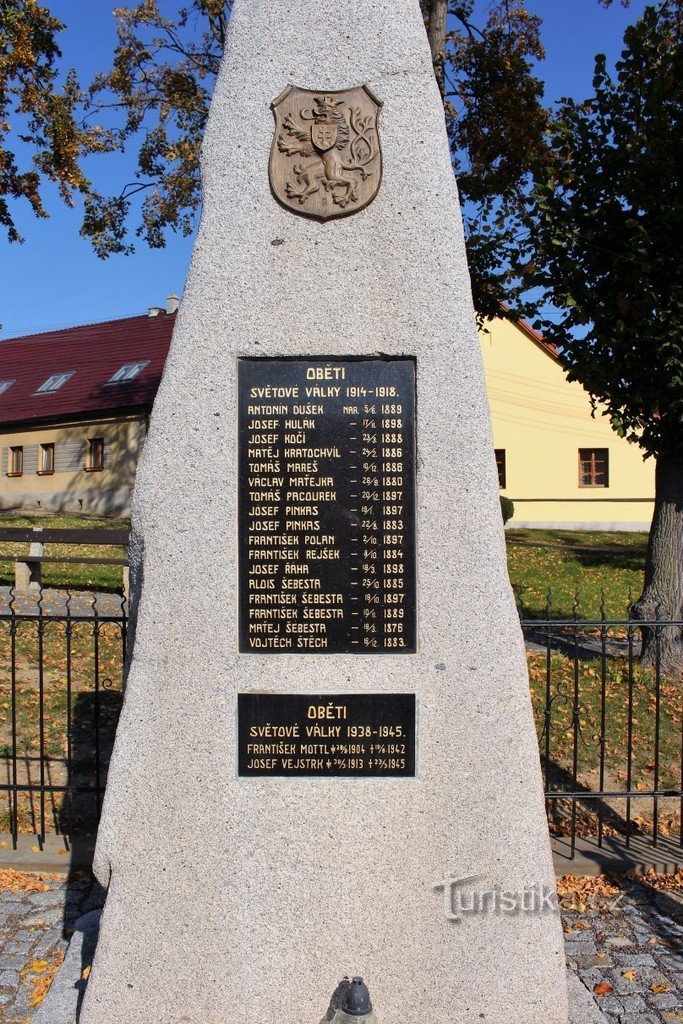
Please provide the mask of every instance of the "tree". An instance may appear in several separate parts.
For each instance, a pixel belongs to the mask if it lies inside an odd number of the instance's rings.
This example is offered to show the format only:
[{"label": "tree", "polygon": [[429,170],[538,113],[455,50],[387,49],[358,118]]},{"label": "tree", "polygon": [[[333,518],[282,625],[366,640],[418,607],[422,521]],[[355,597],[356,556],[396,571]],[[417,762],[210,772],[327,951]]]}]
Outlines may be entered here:
[{"label": "tree", "polygon": [[[63,200],[72,206],[75,192],[87,193],[89,184],[80,167],[80,158],[86,144],[95,151],[97,131],[90,136],[78,127],[74,118],[74,110],[81,96],[74,74],[69,74],[63,87],[57,88],[59,49],[55,38],[64,26],[43,7],[31,0],[0,0],[0,221],[10,241],[22,241],[8,201],[26,199],[37,217],[47,217],[40,194],[40,183],[45,179],[56,182]],[[29,154],[28,167],[21,167],[22,157],[7,147],[11,134]]]},{"label": "tree", "polygon": [[104,197],[93,189],[86,199],[82,234],[91,240],[97,254],[104,258],[113,253],[131,253],[135,247],[129,238],[129,218],[135,197],[142,197],[141,222],[134,233],[153,248],[164,248],[168,230],[191,234],[201,202],[200,151],[214,84],[224,47],[231,2],[224,0],[193,0],[172,19],[162,15],[158,0],[145,0],[133,7],[116,9],[118,39],[112,69],[99,75],[88,91],[86,123],[100,117],[110,118],[107,135],[110,149],[122,150],[132,142],[138,146],[136,179],[114,196]]},{"label": "tree", "polygon": [[535,73],[534,64],[545,56],[540,37],[541,19],[527,11],[526,0],[494,0],[487,6],[486,19],[479,27],[474,20],[475,0],[421,0],[437,80],[443,96],[453,166],[459,185],[475,307],[481,320],[506,315],[501,305],[502,296],[513,309],[522,297],[525,251],[519,242],[531,182],[539,167],[549,158],[546,140],[547,114],[543,101],[543,86]]},{"label": "tree", "polygon": [[[56,158],[39,168],[60,183],[69,202],[69,189],[77,188],[84,198],[85,213],[81,231],[101,257],[133,251],[135,235],[153,247],[164,247],[169,231],[191,233],[201,201],[199,154],[214,82],[224,45],[230,3],[223,0],[192,0],[172,18],[163,14],[159,0],[143,0],[132,7],[116,10],[118,39],[111,70],[101,73],[86,94],[81,91],[72,73],[63,94],[63,116],[68,120],[70,165],[64,168]],[[446,112],[455,170],[459,174],[476,305],[480,315],[501,316],[500,294],[513,304],[519,292],[516,242],[520,199],[528,186],[532,165],[546,151],[543,136],[546,125],[541,86],[532,73],[532,62],[543,54],[539,39],[540,20],[527,14],[524,0],[494,0],[482,30],[472,23],[473,0],[424,0],[430,36],[445,93]],[[101,195],[79,170],[79,158],[93,152],[110,152],[135,147],[137,151],[136,176],[113,195]],[[50,77],[40,101],[45,105],[45,126],[51,126],[49,100],[55,80],[54,59],[60,55],[53,38],[62,26],[30,0],[0,0],[23,14],[37,10],[51,23]],[[458,26],[446,34],[446,14]],[[137,229],[130,225],[139,216]]]},{"label": "tree", "polygon": [[[532,282],[544,288],[544,298],[562,311],[559,323],[545,325],[562,348],[570,379],[580,381],[608,414],[615,430],[656,460],[656,492],[643,593],[633,608],[639,619],[683,619],[683,366],[681,238],[683,234],[681,171],[683,164],[683,0],[668,0],[647,8],[637,23],[627,29],[614,79],[602,54],[595,59],[594,96],[582,103],[562,100],[551,126],[550,139],[554,158],[536,184],[531,225],[536,261]],[[683,667],[683,629],[670,627],[661,633],[661,661],[664,671],[677,674]],[[657,630],[643,628],[643,661],[651,666],[656,660]]]}]

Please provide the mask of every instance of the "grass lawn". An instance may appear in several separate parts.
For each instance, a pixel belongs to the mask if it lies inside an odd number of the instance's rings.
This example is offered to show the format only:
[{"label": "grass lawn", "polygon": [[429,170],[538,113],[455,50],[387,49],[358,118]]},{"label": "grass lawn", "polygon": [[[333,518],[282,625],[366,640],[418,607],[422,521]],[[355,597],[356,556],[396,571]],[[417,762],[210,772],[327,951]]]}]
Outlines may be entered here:
[{"label": "grass lawn", "polygon": [[[599,618],[603,593],[607,618],[624,618],[630,600],[639,597],[642,588],[647,542],[647,533],[617,533],[570,531],[519,530],[506,530],[509,575],[519,604],[523,606],[525,618],[545,618],[549,590],[553,617],[571,618],[578,593],[577,616],[586,619]],[[560,547],[542,548],[518,546],[515,541],[555,544]],[[576,548],[598,549],[585,551]]]},{"label": "grass lawn", "polygon": [[[42,714],[44,751],[43,770],[54,784],[65,784],[67,751],[72,753],[72,780],[91,788],[94,784],[95,716],[101,714],[100,763],[104,775],[121,700],[122,644],[119,624],[103,624],[96,642],[92,623],[74,625],[68,652],[65,624],[47,623],[42,638],[44,661]],[[517,530],[508,532],[508,555],[511,579],[528,615],[544,616],[547,588],[551,588],[554,615],[571,616],[575,589],[580,591],[579,614],[586,618],[599,616],[602,589],[608,616],[623,616],[630,588],[637,597],[642,583],[646,535]],[[39,640],[34,623],[20,623],[15,638],[17,673],[15,720],[20,782],[37,781],[40,774],[40,705],[37,667]],[[560,653],[551,654],[551,700],[550,787],[571,789],[573,749],[574,680],[572,659]],[[605,664],[605,784],[607,789],[624,790],[627,779],[627,721],[629,690],[626,659],[609,656]],[[577,780],[579,788],[597,789],[599,778],[602,680],[600,659],[579,660],[577,715],[579,723]],[[635,791],[652,789],[654,777],[655,676],[634,666],[631,784]],[[668,680],[661,680],[659,787],[672,789],[680,785],[681,687]],[[11,771],[12,732],[9,623],[0,621],[0,771],[7,782]],[[44,573],[46,584],[119,588],[121,584],[120,567],[47,566]],[[127,521],[91,516],[4,514],[0,515],[0,525],[17,526],[128,528]],[[546,655],[528,653],[532,699],[541,753],[545,754]],[[67,823],[92,829],[96,815],[95,799],[76,800],[76,806],[65,809],[57,793],[47,806],[48,827]],[[48,545],[47,554],[121,556],[122,549]],[[20,798],[22,830],[35,831],[39,800],[26,794]],[[647,830],[651,818],[652,801],[634,799],[632,809],[633,820]],[[661,800],[662,833],[675,828],[677,801]],[[70,658],[73,711],[70,732],[67,736],[67,654]],[[618,829],[625,813],[624,800],[612,801],[612,825]],[[9,823],[7,796],[0,794],[0,831],[6,831]],[[528,548],[515,545],[515,539],[560,544],[560,548]],[[2,555],[28,550],[26,545],[0,545]],[[0,563],[1,570],[9,581],[12,562]],[[100,689],[96,698],[93,685],[97,665]],[[581,814],[585,827],[594,826],[594,818]],[[608,549],[581,552],[578,548]]]},{"label": "grass lawn", "polygon": [[[123,566],[53,564],[47,563],[42,566],[42,576],[44,584],[49,587],[67,587],[108,590],[121,590]],[[23,512],[0,512],[0,527],[39,527],[57,529],[97,529],[128,530],[130,525],[129,520],[85,514],[43,513],[39,515]],[[45,555],[53,557],[86,558],[125,558],[125,548],[110,546],[48,544],[45,548]],[[29,545],[6,542],[0,542],[0,555],[28,554]],[[10,561],[0,560],[0,585],[10,585],[14,579],[14,564]]]},{"label": "grass lawn", "polygon": [[[635,599],[641,593],[647,541],[646,533],[615,533],[510,529],[506,533],[508,549],[508,568],[518,603],[522,605],[526,617],[541,618],[545,616],[549,590],[553,617],[572,618],[578,593],[578,617],[599,618],[603,591],[607,617],[623,618],[629,603],[629,593]],[[120,590],[122,583],[122,570],[120,566],[72,565],[49,564],[43,565],[43,581],[48,586]],[[129,529],[129,520],[84,514],[35,514],[23,512],[1,512],[0,526],[17,527]],[[48,556],[125,558],[123,548],[52,544],[45,547]],[[0,543],[0,556],[29,552],[27,544]],[[0,584],[10,584],[14,578],[12,561],[0,561]],[[516,541],[541,542],[560,546],[552,548],[522,547]],[[588,551],[576,549],[586,547],[602,550]]]},{"label": "grass lawn", "polygon": [[[46,830],[95,831],[97,812],[95,764],[98,752],[102,781],[105,776],[122,698],[123,645],[121,623],[74,622],[69,637],[64,623],[46,622],[41,637],[35,622],[18,622],[14,642],[15,656],[14,705],[12,699],[11,655],[12,639],[8,621],[0,622],[0,771],[3,783],[11,782],[13,774],[13,751],[17,753],[17,783],[38,785],[42,775],[47,784],[56,786],[83,785],[92,795],[78,795],[66,806],[61,792],[45,795]],[[40,795],[21,792],[19,799],[19,831],[33,833],[40,831]],[[8,794],[0,793],[0,832],[10,831],[10,804]],[[40,644],[43,651],[42,688],[38,670]],[[69,694],[71,698],[71,714],[68,718]]]},{"label": "grass lawn", "polygon": [[[578,663],[578,700],[574,693],[574,660],[558,653],[551,654],[550,685],[548,694],[545,654],[528,654],[531,694],[540,751],[543,758],[548,754],[546,787],[551,790],[573,790],[574,711],[577,710],[577,790],[600,790],[600,748],[604,745],[604,790],[625,791],[629,782],[632,792],[660,789],[679,790],[681,783],[681,729],[683,721],[683,691],[678,681],[662,678],[659,693],[659,751],[655,747],[656,703],[656,682],[654,673],[634,665],[633,684],[630,689],[627,658],[607,658],[604,683],[605,703],[604,737],[601,737],[603,684],[600,659],[582,660]],[[673,834],[680,822],[680,799],[660,798],[660,833]],[[631,809],[632,820],[647,832],[652,821],[653,799],[633,797]],[[606,801],[612,812],[613,831],[625,832],[626,801],[621,797]],[[589,801],[580,813],[584,822],[594,820],[595,801]],[[550,705],[550,742],[547,751],[544,728],[545,710]],[[568,803],[556,803],[557,823],[567,813]],[[631,724],[631,756],[629,765],[628,746],[629,703],[632,707]],[[655,765],[659,775],[655,787]]]}]

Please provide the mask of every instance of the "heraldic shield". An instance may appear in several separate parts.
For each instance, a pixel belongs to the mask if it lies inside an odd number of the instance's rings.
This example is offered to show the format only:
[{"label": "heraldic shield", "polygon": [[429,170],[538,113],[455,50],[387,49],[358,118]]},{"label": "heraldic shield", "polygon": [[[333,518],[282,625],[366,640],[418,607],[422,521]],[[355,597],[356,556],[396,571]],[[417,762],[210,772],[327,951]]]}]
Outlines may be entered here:
[{"label": "heraldic shield", "polygon": [[378,117],[382,104],[366,85],[344,91],[305,90],[291,85],[272,102],[276,123],[269,165],[270,182],[273,193],[282,204],[296,213],[323,220],[359,212],[375,198],[381,182],[382,161],[378,127]]}]

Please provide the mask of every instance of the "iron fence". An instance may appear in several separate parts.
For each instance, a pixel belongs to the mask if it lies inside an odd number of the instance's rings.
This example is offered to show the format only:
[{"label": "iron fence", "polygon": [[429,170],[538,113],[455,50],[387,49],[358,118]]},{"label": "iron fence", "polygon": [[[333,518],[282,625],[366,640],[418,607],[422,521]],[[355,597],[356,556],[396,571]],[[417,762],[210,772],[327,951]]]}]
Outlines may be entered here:
[{"label": "iron fence", "polygon": [[[607,619],[604,615],[594,620],[521,617],[529,661],[532,700],[537,729],[550,828],[575,848],[577,837],[594,836],[601,847],[606,837],[619,836],[627,847],[635,835],[648,836],[655,848],[663,835],[683,848],[683,686],[662,671],[660,642],[665,630],[683,628],[679,620]],[[116,726],[122,702],[122,676],[127,634],[127,603],[123,589],[110,593],[39,587],[20,593],[12,586],[0,590],[0,802],[0,831],[10,833],[15,847],[20,832],[35,833],[41,846],[50,831],[71,839],[96,833]],[[640,630],[654,630],[655,657],[652,669],[639,665]]]},{"label": "iron fence", "polygon": [[0,831],[10,832],[15,848],[20,831],[36,834],[42,848],[47,831],[68,836],[93,835],[97,829],[111,751],[122,700],[122,677],[127,635],[127,606],[123,591],[109,594],[51,590],[42,587],[19,594],[12,588],[0,596],[0,765],[3,776],[0,787],[6,802],[0,809]]}]

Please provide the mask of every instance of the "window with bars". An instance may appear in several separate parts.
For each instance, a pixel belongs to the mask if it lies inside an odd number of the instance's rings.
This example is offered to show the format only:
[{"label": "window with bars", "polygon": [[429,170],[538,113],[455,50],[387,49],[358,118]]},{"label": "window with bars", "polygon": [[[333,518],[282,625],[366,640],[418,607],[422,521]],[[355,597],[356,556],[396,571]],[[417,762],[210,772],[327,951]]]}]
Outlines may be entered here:
[{"label": "window with bars", "polygon": [[24,463],[24,450],[23,446],[11,446],[9,450],[9,462],[7,475],[11,477],[18,477],[23,475]]},{"label": "window with bars", "polygon": [[495,449],[495,457],[498,474],[499,486],[500,489],[506,489],[506,450],[502,449]]},{"label": "window with bars", "polygon": [[50,475],[54,473],[55,469],[55,447],[54,443],[43,443],[40,446],[38,475]]},{"label": "window with bars", "polygon": [[588,488],[593,487],[609,487],[609,452],[607,448],[587,449],[581,448],[579,452],[579,486]]},{"label": "window with bars", "polygon": [[89,438],[86,456],[86,471],[93,472],[102,471],[104,468],[104,437],[97,437],[95,438]]}]

